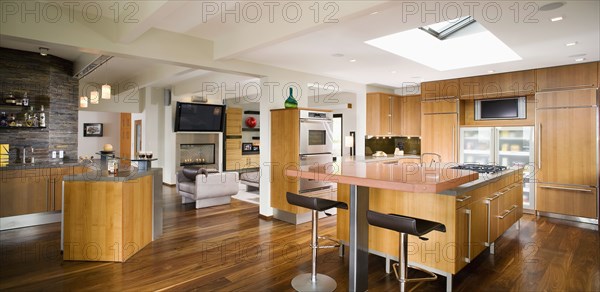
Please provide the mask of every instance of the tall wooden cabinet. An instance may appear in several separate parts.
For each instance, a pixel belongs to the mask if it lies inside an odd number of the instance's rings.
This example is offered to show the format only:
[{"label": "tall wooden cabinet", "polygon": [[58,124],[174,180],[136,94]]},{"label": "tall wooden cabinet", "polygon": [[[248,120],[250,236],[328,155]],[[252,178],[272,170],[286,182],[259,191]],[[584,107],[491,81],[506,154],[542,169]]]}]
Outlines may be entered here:
[{"label": "tall wooden cabinet", "polygon": [[536,94],[537,103],[536,116],[536,138],[538,147],[536,161],[537,170],[536,175],[536,210],[588,218],[598,218],[598,182],[599,176],[597,163],[598,155],[598,111],[597,102],[598,96],[596,87],[584,89],[541,92]]},{"label": "tall wooden cabinet", "polygon": [[[439,154],[442,162],[457,162],[457,150],[459,130],[458,116],[459,104],[458,99],[454,98],[452,99],[446,99],[426,100],[422,101],[421,110],[421,153],[434,153]],[[431,155],[423,155],[424,163],[431,163],[433,159],[439,162],[436,157]]]},{"label": "tall wooden cabinet", "polygon": [[225,170],[230,171],[239,170],[242,163],[242,110],[241,108],[234,108],[228,107],[226,110],[226,120],[225,143]]}]

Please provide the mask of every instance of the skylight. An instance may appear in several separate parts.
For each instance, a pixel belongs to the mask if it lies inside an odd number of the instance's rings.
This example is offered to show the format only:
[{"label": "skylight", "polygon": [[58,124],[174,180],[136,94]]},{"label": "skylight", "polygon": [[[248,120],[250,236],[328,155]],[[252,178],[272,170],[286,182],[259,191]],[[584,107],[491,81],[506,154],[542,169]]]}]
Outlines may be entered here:
[{"label": "skylight", "polygon": [[[367,41],[365,43],[440,71],[443,71],[521,60],[520,56],[484,27],[469,16],[461,18],[413,29],[385,36]],[[442,39],[432,36],[431,32],[446,36]]]},{"label": "skylight", "polygon": [[476,21],[470,16],[466,16],[459,18],[434,24],[427,26],[419,27],[424,31],[441,40],[443,40],[448,37],[452,34],[469,25]]}]

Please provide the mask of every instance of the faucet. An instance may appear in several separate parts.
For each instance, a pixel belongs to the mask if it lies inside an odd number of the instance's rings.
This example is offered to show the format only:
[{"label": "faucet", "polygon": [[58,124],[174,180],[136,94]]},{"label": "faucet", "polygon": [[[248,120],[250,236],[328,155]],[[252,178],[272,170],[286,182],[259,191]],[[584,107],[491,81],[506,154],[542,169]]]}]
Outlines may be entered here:
[{"label": "faucet", "polygon": [[424,156],[427,155],[429,155],[436,156],[438,160],[432,159],[429,165],[429,167],[432,167],[433,164],[437,162],[441,162],[441,155],[440,155],[436,153],[423,153],[422,152],[420,160],[422,166],[423,164]]}]

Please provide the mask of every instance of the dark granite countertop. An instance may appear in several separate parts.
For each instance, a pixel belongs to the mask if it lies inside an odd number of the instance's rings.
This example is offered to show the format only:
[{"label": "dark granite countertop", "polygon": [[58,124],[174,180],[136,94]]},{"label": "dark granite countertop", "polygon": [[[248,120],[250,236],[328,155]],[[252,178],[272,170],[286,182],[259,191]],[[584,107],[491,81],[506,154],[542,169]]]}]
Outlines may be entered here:
[{"label": "dark granite countertop", "polygon": [[455,196],[463,194],[481,187],[485,185],[496,181],[507,176],[514,175],[520,176],[514,180],[516,181],[523,178],[518,172],[519,168],[510,168],[503,171],[492,174],[484,173],[480,174],[478,179],[461,185],[457,187],[440,192],[438,193],[441,194]]},{"label": "dark granite countertop", "polygon": [[120,171],[116,174],[110,174],[105,170],[95,170],[80,174],[74,175],[67,175],[63,177],[63,181],[89,181],[106,182],[110,181],[117,182],[123,182],[136,179],[145,176],[149,175],[153,175],[159,171],[162,173],[162,168],[154,168],[147,170],[141,171],[135,168],[126,170]]},{"label": "dark granite countertop", "polygon": [[84,166],[77,160],[65,160],[63,161],[57,161],[29,163],[10,163],[5,166],[0,167],[0,171],[9,170],[21,170],[25,169],[48,168],[66,167],[77,166]]}]

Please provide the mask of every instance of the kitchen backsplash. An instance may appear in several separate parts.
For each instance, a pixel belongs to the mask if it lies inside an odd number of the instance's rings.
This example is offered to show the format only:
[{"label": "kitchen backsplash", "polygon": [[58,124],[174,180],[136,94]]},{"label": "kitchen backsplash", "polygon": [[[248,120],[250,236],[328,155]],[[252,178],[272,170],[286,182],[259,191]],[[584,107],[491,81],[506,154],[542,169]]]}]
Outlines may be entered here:
[{"label": "kitchen backsplash", "polygon": [[421,141],[419,137],[410,137],[412,138],[404,137],[382,137],[376,138],[374,137],[369,139],[365,139],[365,155],[369,156],[378,151],[383,151],[388,154],[394,154],[395,148],[398,143],[402,143],[404,146],[404,155],[420,155],[420,143]]}]

